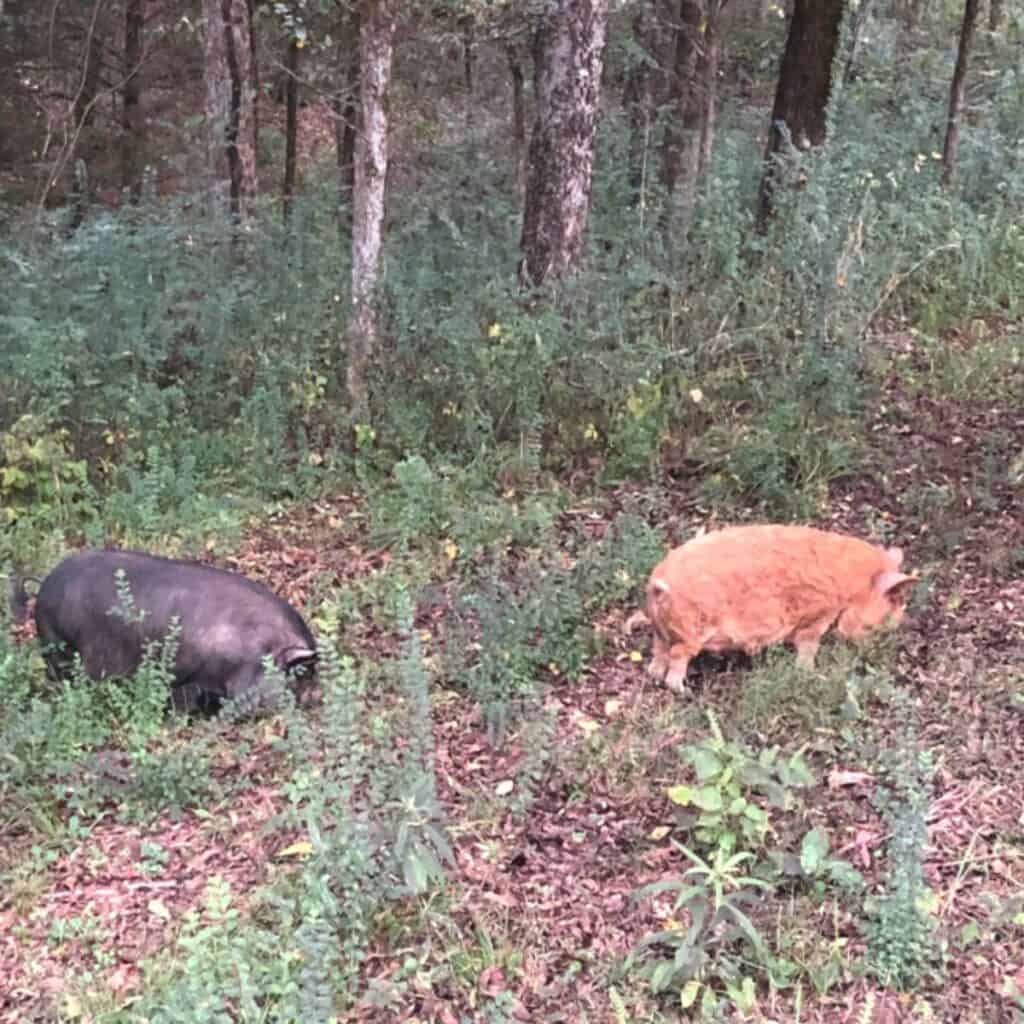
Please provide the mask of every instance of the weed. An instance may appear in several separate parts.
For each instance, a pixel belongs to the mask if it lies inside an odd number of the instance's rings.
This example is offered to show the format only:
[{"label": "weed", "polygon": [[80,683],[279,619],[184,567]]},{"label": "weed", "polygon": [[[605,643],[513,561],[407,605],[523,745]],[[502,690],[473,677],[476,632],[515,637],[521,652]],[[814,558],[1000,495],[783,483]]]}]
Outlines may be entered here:
[{"label": "weed", "polygon": [[808,518],[821,512],[828,497],[829,483],[856,467],[857,445],[851,428],[808,410],[803,403],[790,400],[771,405],[757,423],[733,428],[724,427],[712,428],[701,442],[703,456],[715,467],[704,486],[707,495],[714,501],[751,501],[778,515],[788,518]]},{"label": "weed", "polygon": [[679,808],[680,824],[693,832],[693,836],[705,850],[722,850],[727,853],[759,849],[764,843],[771,828],[769,815],[755,799],[755,795],[776,809],[787,811],[793,808],[795,801],[793,790],[811,785],[814,780],[800,752],[783,759],[777,748],[766,748],[756,755],[741,744],[725,738],[713,714],[708,712],[710,735],[698,744],[687,745],[682,752],[696,772],[697,786],[677,785],[668,790],[669,799]]},{"label": "weed", "polygon": [[[674,844],[693,864],[679,878],[651,884],[637,891],[634,898],[643,899],[666,893],[674,894],[673,917],[684,910],[689,923],[685,930],[679,924],[644,937],[627,959],[625,970],[643,961],[642,973],[648,980],[653,992],[678,991],[680,1004],[685,1009],[693,1006],[701,990],[704,979],[711,975],[726,987],[744,996],[753,991],[753,979],[744,974],[733,951],[737,942],[757,964],[770,965],[771,955],[762,936],[748,915],[747,909],[758,904],[769,884],[743,871],[743,864],[754,859],[750,852],[731,853],[721,845],[707,861],[674,840]],[[644,955],[655,946],[673,951],[670,959]],[[705,1005],[714,999],[712,984],[701,1000]]]},{"label": "weed", "polygon": [[[8,430],[0,433],[0,519],[3,523],[5,540],[9,531],[19,523],[26,523],[32,531],[79,528],[95,513],[96,496],[88,480],[86,462],[74,457],[69,432],[38,416],[26,414],[19,417]],[[0,550],[0,557],[27,554],[26,550]]]},{"label": "weed", "polygon": [[931,893],[924,881],[923,864],[927,839],[926,812],[929,801],[931,758],[905,736],[900,743],[887,752],[882,765],[887,784],[879,789],[876,803],[890,830],[890,838],[887,846],[888,868],[882,893],[865,906],[872,919],[868,932],[869,943],[867,955],[868,969],[884,984],[903,990],[913,989],[937,972],[943,956],[934,921],[927,909]]}]

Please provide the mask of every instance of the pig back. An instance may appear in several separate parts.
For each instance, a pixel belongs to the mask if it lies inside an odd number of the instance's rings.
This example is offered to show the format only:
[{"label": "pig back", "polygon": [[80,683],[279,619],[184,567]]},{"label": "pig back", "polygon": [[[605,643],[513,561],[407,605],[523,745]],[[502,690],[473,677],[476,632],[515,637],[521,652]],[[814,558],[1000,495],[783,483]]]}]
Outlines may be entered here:
[{"label": "pig back", "polygon": [[[69,556],[44,580],[36,604],[37,625],[42,643],[65,645],[80,654],[86,671],[92,677],[128,674],[138,667],[146,643],[166,636],[176,619],[180,627],[175,674],[177,683],[193,682],[218,691],[217,680],[248,666],[248,677],[257,678],[261,660],[269,654],[282,669],[315,656],[315,641],[299,613],[265,586],[242,576],[204,565],[126,551],[92,551]],[[115,574],[122,569],[131,595],[128,616],[120,614]]]}]

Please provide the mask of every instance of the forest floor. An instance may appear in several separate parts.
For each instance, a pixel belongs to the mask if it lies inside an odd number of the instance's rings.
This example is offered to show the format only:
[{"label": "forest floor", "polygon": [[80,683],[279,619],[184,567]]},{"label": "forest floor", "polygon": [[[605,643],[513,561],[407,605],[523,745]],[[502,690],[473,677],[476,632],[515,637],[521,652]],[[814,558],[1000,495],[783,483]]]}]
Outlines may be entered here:
[{"label": "forest floor", "polygon": [[[834,712],[816,705],[811,675],[781,700],[758,701],[750,664],[700,659],[683,700],[648,680],[643,670],[650,637],[624,628],[632,607],[615,607],[597,622],[605,647],[575,682],[551,681],[545,704],[558,723],[544,777],[525,813],[513,814],[506,799],[526,751],[514,729],[501,749],[490,746],[477,704],[436,679],[433,708],[436,778],[456,856],[443,904],[419,912],[419,931],[396,946],[381,928],[362,967],[369,997],[342,1019],[439,1022],[510,1020],[552,1022],[689,1019],[672,999],[656,998],[633,977],[612,972],[645,934],[673,927],[671,898],[633,899],[638,887],[682,874],[688,864],[671,839],[689,842],[665,790],[687,779],[678,748],[706,734],[709,709],[728,733],[756,746],[803,747],[819,782],[807,795],[808,821],[825,826],[835,855],[853,862],[873,893],[885,886],[889,829],[872,799],[880,782],[868,749],[900,746],[909,731],[933,757],[924,875],[933,897],[928,913],[946,942],[937,972],[910,993],[892,992],[860,968],[868,938],[860,904],[780,896],[758,918],[771,944],[807,969],[800,989],[757,988],[755,1005],[731,1010],[733,1020],[1019,1022],[1024,1019],[1024,565],[1024,408],[1011,397],[976,393],[957,398],[908,387],[903,373],[893,375],[865,433],[871,470],[832,485],[826,526],[866,537],[886,528],[922,579],[904,625],[886,648],[888,689],[867,695],[860,726],[874,745],[852,743]],[[115,806],[81,827],[82,839],[49,849],[37,836],[10,836],[0,854],[6,885],[0,897],[0,1023],[130,1018],[94,1015],[82,987],[106,990],[112,1006],[128,1008],[141,979],[139,964],[167,947],[187,911],[199,905],[210,879],[219,876],[240,896],[294,868],[293,837],[265,827],[286,799],[274,775],[273,718],[232,771],[248,773],[251,783],[228,805],[136,825],[119,819]],[[253,528],[225,566],[257,576],[300,607],[316,588],[385,571],[391,554],[367,541],[360,497],[342,496],[295,507]],[[658,491],[668,536],[681,540],[701,520],[685,481]],[[599,536],[624,496],[622,491],[578,500],[571,512]],[[430,658],[449,640],[443,601],[422,608],[415,623]],[[348,648],[374,659],[394,641],[366,622],[347,636]],[[912,336],[889,338],[906,371],[918,357]],[[993,440],[1013,457],[992,463]],[[411,974],[403,967],[412,952],[419,967]]]}]

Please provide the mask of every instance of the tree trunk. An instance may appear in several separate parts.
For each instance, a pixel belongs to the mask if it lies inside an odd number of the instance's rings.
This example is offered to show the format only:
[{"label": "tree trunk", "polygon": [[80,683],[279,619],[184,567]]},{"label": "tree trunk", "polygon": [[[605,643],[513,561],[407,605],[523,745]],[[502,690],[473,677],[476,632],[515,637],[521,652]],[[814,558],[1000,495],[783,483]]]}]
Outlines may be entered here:
[{"label": "tree trunk", "polygon": [[669,118],[664,134],[661,174],[661,182],[667,196],[666,213],[671,209],[672,197],[681,172],[685,131],[694,128],[696,110],[694,81],[699,49],[699,36],[703,12],[700,0],[680,0],[675,36],[673,69],[669,100],[675,112]]},{"label": "tree trunk", "polygon": [[100,92],[103,49],[97,25],[99,13],[103,5],[97,2],[87,27],[85,41],[82,51],[82,68],[80,81],[73,103],[73,127],[76,132],[92,125],[96,103]]},{"label": "tree trunk", "polygon": [[367,368],[377,346],[378,334],[376,295],[379,280],[388,156],[388,95],[391,76],[395,19],[392,0],[364,0],[361,4],[359,46],[361,116],[355,148],[352,243],[352,285],[351,308],[347,332],[348,348],[347,389],[354,416],[365,410],[367,398]]},{"label": "tree trunk", "polygon": [[845,65],[843,78],[844,82],[852,81],[856,70],[863,38],[863,32],[872,8],[873,0],[861,0],[852,17],[852,25],[850,31],[850,41]]},{"label": "tree trunk", "polygon": [[720,16],[729,0],[708,0],[705,16],[705,29],[702,50],[699,63],[699,74],[701,109],[697,172],[698,180],[706,171],[712,155],[717,109],[718,83],[721,49]]},{"label": "tree trunk", "polygon": [[142,48],[145,11],[145,0],[126,0],[125,13],[125,39],[123,69],[122,104],[121,171],[121,188],[128,193],[129,200],[133,205],[139,202],[142,185],[144,124],[140,109]]},{"label": "tree trunk", "polygon": [[980,4],[979,0],[965,0],[964,14],[961,29],[956,63],[951,85],[948,111],[947,130],[944,143],[942,181],[944,185],[950,186],[954,176],[964,101],[967,65],[976,27]]},{"label": "tree trunk", "polygon": [[608,0],[558,0],[539,20],[533,39],[535,74],[535,114],[529,152],[521,248],[520,281],[525,285],[539,285],[549,278],[562,279],[579,267],[591,195],[594,135],[598,116],[603,52],[607,32]]},{"label": "tree trunk", "polygon": [[475,42],[475,23],[472,14],[459,19],[462,38],[463,60],[463,74],[466,108],[466,126],[471,135],[474,124],[475,114],[473,98],[474,88]]},{"label": "tree trunk", "polygon": [[215,203],[222,209],[228,208],[236,219],[246,214],[256,194],[253,92],[251,88],[251,43],[248,0],[203,0],[204,29],[203,33],[208,157]]},{"label": "tree trunk", "polygon": [[796,0],[785,47],[774,103],[759,194],[758,224],[765,227],[774,207],[774,193],[777,181],[779,155],[785,151],[790,143],[800,150],[820,145],[825,139],[827,106],[830,93],[832,65],[837,49],[846,0]]},{"label": "tree trunk", "polygon": [[1005,0],[990,0],[989,13],[989,30],[994,33],[998,32],[1002,28],[1005,18]]},{"label": "tree trunk", "polygon": [[298,72],[300,47],[298,38],[294,37],[289,40],[286,58],[286,143],[284,177],[282,193],[282,215],[285,225],[289,222],[296,178],[296,150],[298,122]]},{"label": "tree trunk", "polygon": [[[697,36],[695,65],[692,70],[689,94],[689,110],[686,127],[690,136],[685,152],[682,206],[685,225],[695,205],[699,182],[710,162],[713,145],[717,106],[718,80],[721,48],[719,27],[721,14],[728,0],[701,0],[699,7],[699,18],[694,30]],[[666,212],[671,215],[671,205]]]},{"label": "tree trunk", "polygon": [[629,185],[632,203],[640,203],[643,192],[651,125],[651,102],[649,84],[648,48],[650,41],[653,13],[650,8],[650,0],[641,0],[634,17],[632,27],[635,52],[631,58],[632,62],[626,76],[623,100],[629,119]]},{"label": "tree trunk", "polygon": [[247,21],[249,32],[249,83],[252,99],[252,125],[251,136],[252,140],[254,175],[256,155],[259,151],[259,134],[260,128],[259,105],[261,94],[259,74],[258,52],[256,28],[256,0],[246,0],[247,12]]},{"label": "tree trunk", "polygon": [[338,206],[339,224],[344,232],[351,221],[351,209],[354,186],[354,165],[359,109],[359,73],[360,69],[359,50],[360,26],[358,9],[354,8],[346,17],[340,33],[338,79],[344,82],[342,89],[332,97],[332,109],[334,116],[335,140],[338,177]]},{"label": "tree trunk", "polygon": [[522,68],[522,57],[519,47],[510,43],[506,48],[512,84],[512,134],[516,160],[518,190],[520,197],[525,197],[527,144],[526,139],[526,110],[524,92],[524,76]]}]

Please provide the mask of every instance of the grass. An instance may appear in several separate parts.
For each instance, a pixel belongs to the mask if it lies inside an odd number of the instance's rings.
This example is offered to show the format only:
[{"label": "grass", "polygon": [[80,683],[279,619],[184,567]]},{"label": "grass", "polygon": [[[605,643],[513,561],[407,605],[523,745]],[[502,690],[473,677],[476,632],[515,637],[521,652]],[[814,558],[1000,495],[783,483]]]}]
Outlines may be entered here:
[{"label": "grass", "polygon": [[[572,1019],[670,1020],[673,998],[728,1018],[757,1009],[783,1019],[830,1020],[835,1001],[863,1008],[885,1000],[895,963],[935,1013],[950,1015],[985,977],[1009,988],[1024,929],[1019,908],[1024,869],[1011,818],[1024,790],[1019,766],[1021,677],[1012,670],[1014,646],[993,647],[978,597],[966,606],[950,597],[983,587],[1011,602],[1014,580],[977,576],[973,549],[965,544],[944,557],[904,629],[860,650],[838,643],[824,646],[816,672],[799,670],[789,651],[771,651],[754,661],[700,659],[684,700],[649,682],[634,655],[648,640],[622,628],[653,552],[641,522],[675,519],[652,489],[640,521],[597,494],[585,499],[608,544],[579,534],[575,517],[564,512],[529,537],[536,550],[564,553],[540,566],[478,548],[506,585],[552,594],[536,606],[550,611],[506,634],[531,684],[498,744],[478,694],[455,675],[504,629],[498,614],[486,639],[452,627],[452,600],[475,587],[476,574],[420,533],[394,557],[377,562],[366,516],[332,531],[339,510],[326,503],[278,512],[272,532],[256,524],[231,560],[288,590],[293,571],[273,553],[305,551],[320,574],[300,559],[311,619],[346,652],[346,701],[252,720],[181,723],[127,719],[155,776],[138,775],[145,814],[135,814],[92,776],[78,815],[42,765],[29,771],[33,786],[6,818],[2,868],[10,923],[4,970],[32,995],[20,997],[23,1018],[92,1015],[101,1020],[197,1020],[200,1006],[244,1020],[387,1019],[426,999],[483,1021],[567,1012]],[[708,740],[707,709],[713,709],[726,741],[757,752],[779,743],[785,756],[805,748],[817,780],[770,834],[793,851],[810,828],[825,825],[833,856],[855,862],[881,909],[797,874],[770,878],[750,918],[771,958],[758,967],[729,943],[707,945],[705,966],[659,994],[649,975],[622,967],[642,938],[675,927],[670,903],[634,901],[641,886],[683,873],[689,863],[670,840],[692,843],[665,794],[691,771],[683,749]],[[885,850],[886,821],[863,799],[886,786],[876,751],[911,722],[923,748],[936,751],[939,788],[920,806],[944,841],[917,846],[913,861]],[[929,927],[947,946],[942,981],[916,972],[924,946],[869,945],[902,934],[898,909],[900,864],[923,865],[935,900]],[[89,701],[68,705],[61,749],[116,749],[124,730],[98,733]],[[25,647],[7,644],[5,684],[24,694],[38,689],[39,669]],[[455,860],[422,873],[393,857],[400,827],[419,857],[450,842]],[[430,696],[429,718],[401,679],[410,656],[424,669]],[[870,498],[854,489],[831,502],[854,525]],[[430,779],[437,805],[407,803],[413,778]],[[899,531],[912,564],[918,549],[911,517]],[[205,758],[202,786],[172,791]],[[96,709],[116,716],[121,705],[96,692]],[[558,644],[565,671],[550,669],[549,644]],[[958,524],[968,538],[978,525],[969,517]],[[549,634],[560,614],[572,628]]]},{"label": "grass", "polygon": [[[886,55],[883,24],[845,96],[834,147],[807,159],[807,187],[786,196],[773,233],[752,241],[746,228],[756,162],[725,101],[713,167],[676,256],[650,255],[614,180],[626,134],[610,109],[595,178],[594,261],[561,306],[525,305],[511,284],[517,230],[510,193],[471,175],[453,202],[451,180],[423,168],[417,191],[392,197],[386,345],[375,368],[373,422],[347,424],[341,398],[337,236],[328,196],[307,196],[308,246],[283,272],[277,228],[258,223],[250,278],[186,203],[172,229],[156,204],[138,229],[84,238],[80,255],[33,253],[14,307],[21,346],[2,353],[12,415],[0,434],[0,562],[49,567],[68,544],[116,542],[211,559],[264,581],[304,610],[324,646],[320,701],[257,718],[167,719],[159,662],[130,682],[54,688],[26,631],[0,630],[0,1015],[19,1021],[176,1022],[480,1021],[673,1022],[685,1013],[723,1020],[1007,1019],[1024,1013],[1023,699],[1021,459],[1020,232],[1012,226],[1012,132],[965,150],[962,177],[976,193],[940,191],[904,147],[931,153],[934,115],[916,96],[920,83]],[[755,659],[695,659],[684,699],[644,675],[650,636],[624,631],[653,563],[698,527],[768,518],[796,519],[901,545],[920,578],[904,628],[863,647],[826,643],[812,673],[778,649]],[[789,801],[741,780],[777,747],[775,766],[800,755],[813,778]],[[977,119],[1018,125],[1012,92],[982,74],[972,104]],[[431,143],[436,164],[466,164],[463,149]],[[469,201],[477,225],[451,243]]]}]

